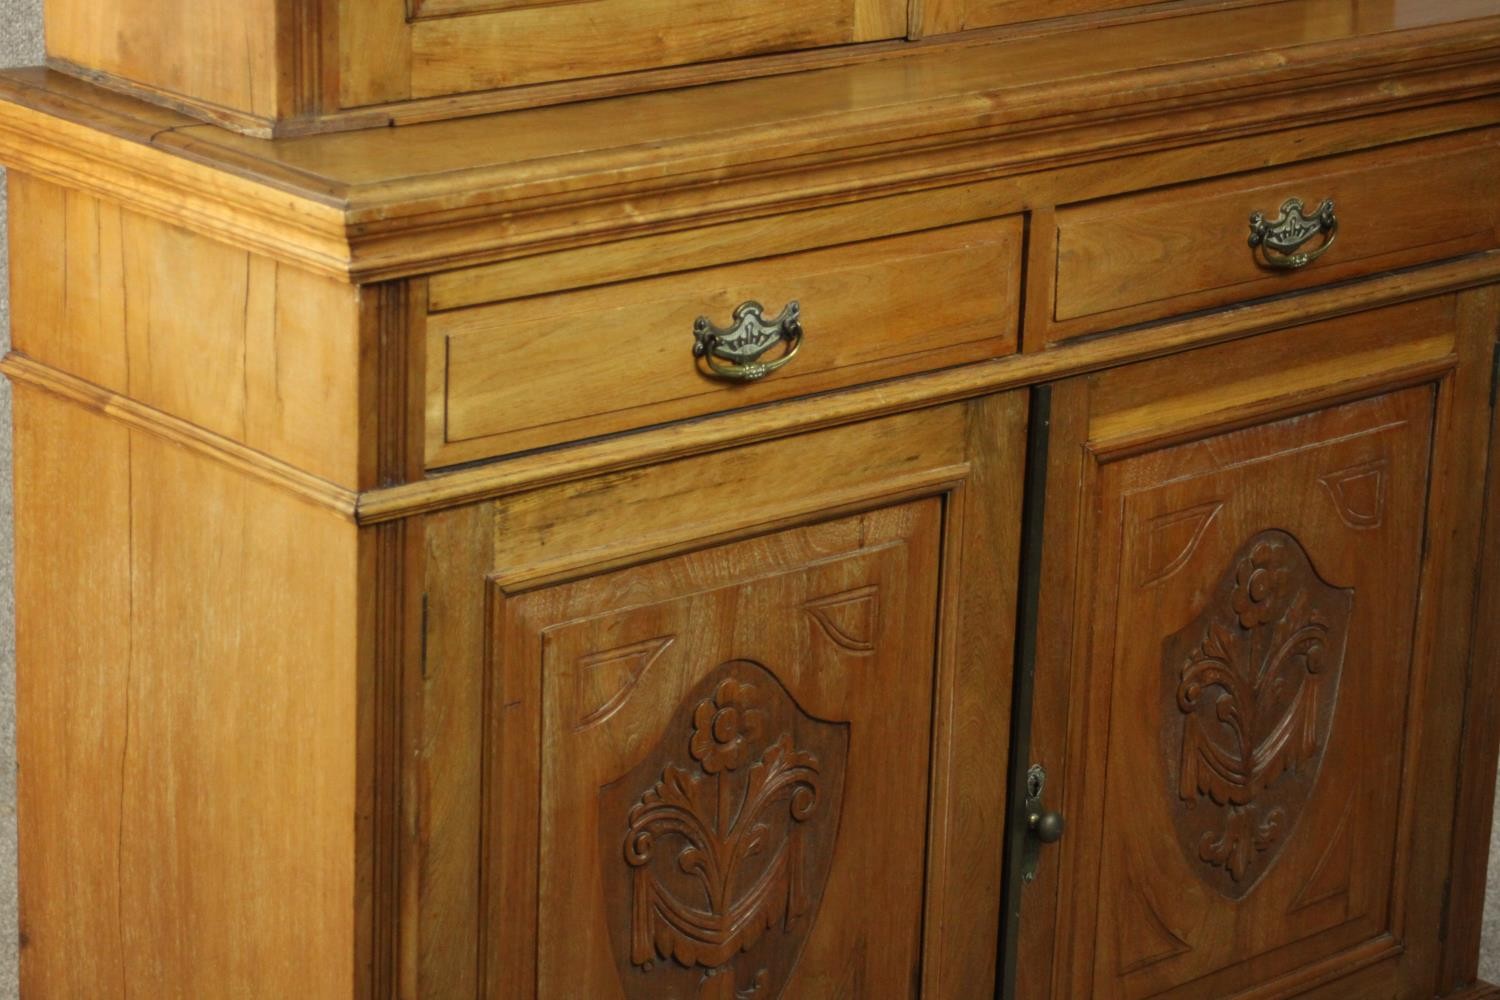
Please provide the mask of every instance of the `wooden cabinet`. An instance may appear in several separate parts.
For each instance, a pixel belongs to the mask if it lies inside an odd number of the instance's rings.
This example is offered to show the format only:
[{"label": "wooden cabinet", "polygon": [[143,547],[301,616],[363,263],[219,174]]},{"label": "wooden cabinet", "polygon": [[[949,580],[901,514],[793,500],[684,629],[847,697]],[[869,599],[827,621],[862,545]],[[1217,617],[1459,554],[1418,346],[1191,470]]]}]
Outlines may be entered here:
[{"label": "wooden cabinet", "polygon": [[1418,301],[1060,384],[1054,391],[1044,605],[1041,621],[1032,758],[1047,770],[1047,796],[1069,818],[1069,836],[1023,893],[1021,932],[1028,959],[1024,995],[1119,997],[1235,995],[1252,987],[1298,994],[1338,976],[1419,987],[1435,977],[1441,900],[1417,889],[1427,863],[1445,852],[1450,794],[1425,778],[1453,766],[1463,698],[1454,671],[1464,642],[1481,507],[1455,485],[1483,473],[1484,457],[1462,412],[1484,401],[1497,315],[1493,291]]},{"label": "wooden cabinet", "polygon": [[[1020,492],[1026,412],[1021,394],[1012,394],[666,465],[614,480],[587,481],[435,517],[425,532],[427,651],[412,696],[411,754],[420,764],[422,795],[408,804],[426,823],[425,854],[409,876],[423,897],[419,991],[421,996],[568,997],[899,996],[962,995],[962,984],[993,979],[999,908],[1006,728],[1004,718],[980,740],[974,728],[1007,702],[1018,525],[1007,509]],[[789,490],[785,470],[819,468],[818,478]],[[954,567],[980,559],[995,573],[959,575]],[[701,516],[685,516],[684,494]]]},{"label": "wooden cabinet", "polygon": [[[50,0],[53,51],[160,90],[146,101],[45,68],[0,73],[0,160],[7,165],[15,349],[0,366],[15,385],[22,978],[25,1000],[667,1000],[1475,999],[1483,866],[1500,744],[1497,659],[1500,333],[1500,0],[1063,3],[833,0],[808,5],[440,0],[235,5]],[[350,130],[262,140],[162,107],[164,93],[244,130]]]}]

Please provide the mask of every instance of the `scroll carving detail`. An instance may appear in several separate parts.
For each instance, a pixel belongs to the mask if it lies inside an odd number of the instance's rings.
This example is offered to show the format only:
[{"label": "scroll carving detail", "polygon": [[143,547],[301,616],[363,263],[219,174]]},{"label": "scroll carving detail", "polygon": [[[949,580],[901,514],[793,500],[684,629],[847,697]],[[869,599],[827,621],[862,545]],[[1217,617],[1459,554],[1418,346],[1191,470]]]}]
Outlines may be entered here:
[{"label": "scroll carving detail", "polygon": [[1171,708],[1164,734],[1168,776],[1178,804],[1173,814],[1183,842],[1200,875],[1227,897],[1242,899],[1274,863],[1311,795],[1326,749],[1338,696],[1354,593],[1323,582],[1295,537],[1272,529],[1256,535],[1244,545],[1199,618],[1165,641],[1165,671]]},{"label": "scroll carving detail", "polygon": [[[778,681],[759,664],[734,660],[716,670],[676,713],[663,748],[602,794],[602,815],[624,816],[623,838],[606,822],[602,829],[607,865],[628,875],[628,889],[617,894],[629,904],[610,913],[611,932],[626,994],[632,997],[769,998],[781,995],[814,919],[831,858],[841,803],[848,734],[845,726],[815,720],[801,712]],[[629,790],[649,785],[630,802]]]}]

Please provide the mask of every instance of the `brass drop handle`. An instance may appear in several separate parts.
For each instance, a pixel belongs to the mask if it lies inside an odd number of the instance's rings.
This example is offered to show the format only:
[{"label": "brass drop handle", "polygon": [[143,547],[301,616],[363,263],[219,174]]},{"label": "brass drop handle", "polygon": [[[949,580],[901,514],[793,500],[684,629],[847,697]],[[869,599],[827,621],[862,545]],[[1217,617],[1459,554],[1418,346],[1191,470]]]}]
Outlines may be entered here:
[{"label": "brass drop handle", "polygon": [[[1279,270],[1294,270],[1308,266],[1328,251],[1334,244],[1339,229],[1333,201],[1325,198],[1311,214],[1306,212],[1301,198],[1289,198],[1283,203],[1277,216],[1269,220],[1262,212],[1257,211],[1251,214],[1249,246],[1258,252],[1264,266]],[[1321,241],[1313,250],[1302,250],[1305,245],[1321,235]]]},{"label": "brass drop handle", "polygon": [[[749,300],[735,309],[732,324],[727,328],[718,328],[707,317],[699,316],[694,325],[694,357],[704,360],[711,374],[726,381],[753,382],[763,378],[788,364],[800,349],[803,338],[799,302],[791,301],[776,318],[767,321],[763,305]],[[778,343],[785,346],[784,353],[769,362],[759,360]]]}]

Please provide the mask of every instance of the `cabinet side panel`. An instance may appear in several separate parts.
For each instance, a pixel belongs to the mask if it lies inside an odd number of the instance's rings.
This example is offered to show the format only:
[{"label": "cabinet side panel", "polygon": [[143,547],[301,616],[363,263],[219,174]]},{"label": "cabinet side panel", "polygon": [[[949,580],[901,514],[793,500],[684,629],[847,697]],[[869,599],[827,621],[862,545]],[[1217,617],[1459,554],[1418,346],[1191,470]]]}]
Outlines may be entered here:
[{"label": "cabinet side panel", "polygon": [[18,385],[14,395],[14,457],[17,642],[17,728],[22,990],[29,996],[122,996],[118,834],[123,804],[118,781],[125,738],[126,672],[129,659],[129,432]]},{"label": "cabinet side panel", "polygon": [[337,516],[152,436],[23,388],[17,400],[18,591],[22,798],[22,897],[27,898],[25,976],[35,996],[270,997],[350,998],[355,948],[356,678],[357,529]]},{"label": "cabinet side panel", "polygon": [[357,289],[49,183],[12,172],[9,189],[14,200],[10,231],[16,247],[14,349],[51,367],[139,401],[344,486],[353,487],[370,474],[362,457],[359,405],[361,314]]},{"label": "cabinet side panel", "polygon": [[282,94],[277,75],[276,0],[45,0],[47,56],[90,70],[95,70],[165,95],[186,97],[260,117],[275,117]]},{"label": "cabinet side panel", "polygon": [[[132,433],[132,644],[127,745],[122,764],[125,804],[121,859],[128,967],[133,981],[156,986],[137,995],[197,997],[236,995],[338,997],[351,994],[353,939],[356,706],[356,537],[352,524],[140,433]],[[202,915],[189,934],[182,914]]]}]

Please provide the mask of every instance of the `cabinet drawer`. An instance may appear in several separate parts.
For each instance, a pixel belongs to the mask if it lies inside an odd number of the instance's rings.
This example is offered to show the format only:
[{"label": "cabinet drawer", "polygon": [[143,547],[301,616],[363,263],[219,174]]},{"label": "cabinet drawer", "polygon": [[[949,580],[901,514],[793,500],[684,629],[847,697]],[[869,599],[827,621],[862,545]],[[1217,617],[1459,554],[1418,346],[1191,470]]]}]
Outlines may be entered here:
[{"label": "cabinet drawer", "polygon": [[[1017,345],[1021,226],[1015,217],[965,224],[652,278],[431,314],[427,322],[427,463],[432,468],[1004,355]],[[786,366],[754,382],[727,382],[694,353],[698,318],[725,329],[739,305],[763,302],[769,319],[795,300],[800,306],[801,345]],[[771,348],[766,360],[781,356],[787,344]]]},{"label": "cabinet drawer", "polygon": [[[1487,131],[1317,161],[1061,208],[1056,217],[1056,285],[1048,341],[1054,342],[1085,334],[1488,249],[1500,245],[1500,187],[1494,183],[1500,168],[1499,134]],[[1251,246],[1251,215],[1261,212],[1269,229],[1281,217],[1289,224],[1260,247]],[[1328,216],[1316,217],[1324,203],[1332,204]],[[1335,238],[1325,252],[1319,252],[1330,234]],[[1289,200],[1301,200],[1300,212]],[[1297,236],[1309,238],[1298,248]]]}]

